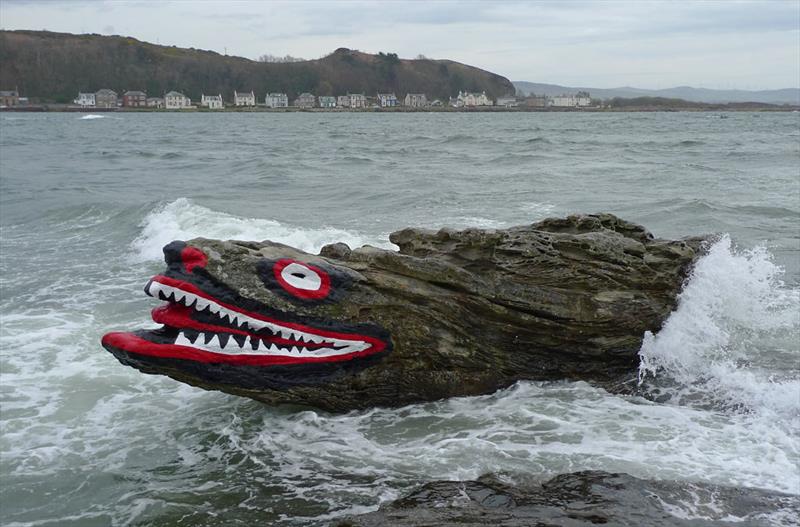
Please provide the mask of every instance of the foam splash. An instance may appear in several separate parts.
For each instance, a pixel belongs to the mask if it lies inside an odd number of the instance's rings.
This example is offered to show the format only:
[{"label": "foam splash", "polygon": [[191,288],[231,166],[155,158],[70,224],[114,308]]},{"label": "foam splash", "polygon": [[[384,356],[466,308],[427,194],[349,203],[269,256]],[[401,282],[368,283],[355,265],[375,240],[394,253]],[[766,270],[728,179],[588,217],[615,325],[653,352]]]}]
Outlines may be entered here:
[{"label": "foam splash", "polygon": [[781,279],[784,270],[774,263],[770,254],[763,246],[744,251],[734,247],[729,236],[724,235],[710,247],[707,255],[698,261],[689,280],[679,298],[679,304],[658,334],[647,333],[640,351],[640,383],[649,377],[671,382],[665,390],[683,402],[701,401],[702,405],[711,401],[718,406],[759,414],[798,419],[800,415],[800,352],[797,345],[800,340],[800,289],[787,287]]},{"label": "foam splash", "polygon": [[145,217],[141,224],[142,232],[132,243],[133,259],[139,262],[163,259],[162,247],[173,240],[186,240],[196,237],[247,240],[270,240],[289,245],[307,252],[317,253],[324,244],[342,241],[352,247],[359,247],[368,243],[376,246],[388,248],[393,247],[387,240],[329,227],[313,229],[285,225],[277,221],[263,218],[245,218],[210,209],[196,204],[185,198],[180,198],[157,208]]},{"label": "foam splash", "polygon": [[91,120],[102,119],[106,117],[102,115],[93,114],[89,114],[83,116],[78,119],[81,120]]}]

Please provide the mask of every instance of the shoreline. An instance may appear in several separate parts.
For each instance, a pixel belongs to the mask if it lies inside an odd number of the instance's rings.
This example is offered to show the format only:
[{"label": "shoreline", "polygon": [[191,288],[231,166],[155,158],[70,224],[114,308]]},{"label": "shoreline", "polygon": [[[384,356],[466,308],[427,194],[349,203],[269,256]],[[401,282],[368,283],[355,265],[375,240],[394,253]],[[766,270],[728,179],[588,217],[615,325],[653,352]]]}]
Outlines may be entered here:
[{"label": "shoreline", "polygon": [[278,108],[254,107],[231,107],[219,109],[195,108],[174,109],[121,107],[117,108],[86,108],[67,105],[51,104],[34,105],[0,108],[0,112],[34,112],[89,113],[270,113],[575,113],[633,113],[656,112],[800,112],[800,105],[746,105],[734,102],[735,106],[721,105],[711,105],[696,107],[676,107],[672,108],[656,107],[588,107],[584,108],[558,107],[541,108],[537,107],[499,107],[493,106],[466,108],[440,107],[418,108],[401,107],[352,109],[348,108],[300,108],[296,107]]}]

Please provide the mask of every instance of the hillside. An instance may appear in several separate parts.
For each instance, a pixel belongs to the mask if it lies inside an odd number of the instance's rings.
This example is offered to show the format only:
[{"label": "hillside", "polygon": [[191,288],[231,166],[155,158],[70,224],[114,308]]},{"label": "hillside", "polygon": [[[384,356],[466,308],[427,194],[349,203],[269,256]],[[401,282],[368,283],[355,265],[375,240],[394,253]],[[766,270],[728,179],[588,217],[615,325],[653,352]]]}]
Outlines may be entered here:
[{"label": "hillside", "polygon": [[744,90],[717,90],[684,86],[666,89],[655,90],[627,87],[605,89],[586,87],[571,87],[552,84],[535,83],[522,81],[513,81],[519,93],[555,96],[565,93],[576,93],[580,91],[589,91],[593,97],[601,99],[646,97],[657,97],[679,99],[693,102],[708,103],[751,102],[774,104],[800,104],[800,89],[792,88],[773,90],[750,91]]},{"label": "hillside", "polygon": [[408,93],[426,93],[429,98],[448,98],[460,90],[483,91],[492,97],[514,93],[515,88],[507,78],[450,60],[404,60],[391,53],[373,55],[341,48],[321,59],[289,63],[265,63],[208,51],[155,45],[127,37],[71,34],[24,30],[20,31],[0,31],[0,90],[18,87],[21,94],[44,101],[69,102],[81,91],[95,91],[101,88],[110,88],[116,91],[142,90],[151,95],[160,95],[171,90],[181,91],[193,99],[199,99],[201,94],[222,94],[225,99],[231,98],[234,90],[245,91],[254,90],[260,100],[268,92],[285,92],[292,98],[305,91],[320,95],[337,95],[349,92],[373,95],[378,92],[391,91],[401,97]]}]

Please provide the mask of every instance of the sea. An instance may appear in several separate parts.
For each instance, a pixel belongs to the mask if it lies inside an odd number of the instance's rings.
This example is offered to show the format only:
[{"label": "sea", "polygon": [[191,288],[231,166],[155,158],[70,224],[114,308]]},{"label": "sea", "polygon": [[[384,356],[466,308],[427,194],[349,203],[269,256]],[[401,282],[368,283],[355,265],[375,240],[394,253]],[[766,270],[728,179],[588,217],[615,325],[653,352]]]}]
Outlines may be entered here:
[{"label": "sea", "polygon": [[[629,473],[639,478],[717,484],[800,495],[800,113],[321,113],[313,113],[75,113],[0,113],[0,523],[5,526],[324,526],[344,516],[371,511],[430,480],[473,479],[489,472],[543,481],[561,473],[592,469]],[[572,213],[611,212],[669,239],[711,233],[715,238],[685,284],[677,307],[657,334],[645,334],[641,350],[640,395],[618,395],[583,382],[522,382],[493,394],[335,415],[309,408],[273,408],[247,399],[199,389],[123,366],[99,344],[104,332],[154,326],[148,312],[159,303],[141,290],[151,276],[164,268],[161,249],[168,241],[198,237],[277,241],[313,252],[332,242],[393,248],[387,235],[404,227],[505,228]],[[712,502],[687,502],[671,511],[676,516],[794,526],[799,511],[779,510],[758,518],[734,516]]]}]

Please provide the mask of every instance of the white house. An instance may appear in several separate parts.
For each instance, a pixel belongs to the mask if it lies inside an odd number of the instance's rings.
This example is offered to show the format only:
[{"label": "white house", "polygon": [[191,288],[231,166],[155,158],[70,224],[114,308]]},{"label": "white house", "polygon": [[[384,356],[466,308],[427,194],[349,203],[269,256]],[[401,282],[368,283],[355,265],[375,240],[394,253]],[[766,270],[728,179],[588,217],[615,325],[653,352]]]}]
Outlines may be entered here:
[{"label": "white house", "polygon": [[507,96],[505,97],[499,97],[496,102],[496,106],[511,107],[515,107],[519,106],[516,96]]},{"label": "white house", "polygon": [[85,93],[79,92],[78,96],[73,102],[78,105],[82,107],[94,107],[96,103],[95,93]]},{"label": "white house", "polygon": [[179,92],[173,91],[168,92],[164,97],[165,103],[165,109],[183,109],[191,107],[191,100],[183,94]]},{"label": "white house", "polygon": [[287,94],[283,93],[268,93],[265,98],[265,103],[268,108],[283,108],[288,107],[288,98]]},{"label": "white house", "polygon": [[587,107],[591,105],[591,99],[588,93],[584,92],[580,92],[575,95],[562,95],[550,98],[549,103],[550,106],[559,107]]},{"label": "white house", "polygon": [[246,93],[240,93],[234,90],[234,102],[235,106],[256,106],[256,99],[253,91]]},{"label": "white house", "polygon": [[394,107],[398,105],[398,101],[394,93],[387,93],[383,94],[379,93],[377,95],[378,101],[381,107]]},{"label": "white house", "polygon": [[201,95],[201,105],[209,108],[210,109],[221,109],[224,107],[222,98],[221,93],[217,95],[208,95],[210,96]]},{"label": "white house", "polygon": [[350,107],[350,96],[348,95],[341,95],[337,97],[337,106],[340,107],[345,108]]},{"label": "white house", "polygon": [[408,107],[412,107],[416,108],[427,107],[428,103],[427,98],[425,94],[414,94],[408,93],[405,97],[404,101],[404,105]]},{"label": "white house", "polygon": [[363,94],[349,94],[350,101],[349,108],[366,108],[367,104],[366,96]]},{"label": "white house", "polygon": [[493,102],[486,96],[485,92],[477,93],[459,92],[458,96],[455,101],[455,106],[460,107],[492,106]]},{"label": "white house", "polygon": [[318,99],[319,103],[319,107],[324,108],[336,108],[336,97],[332,96],[319,96]]}]

